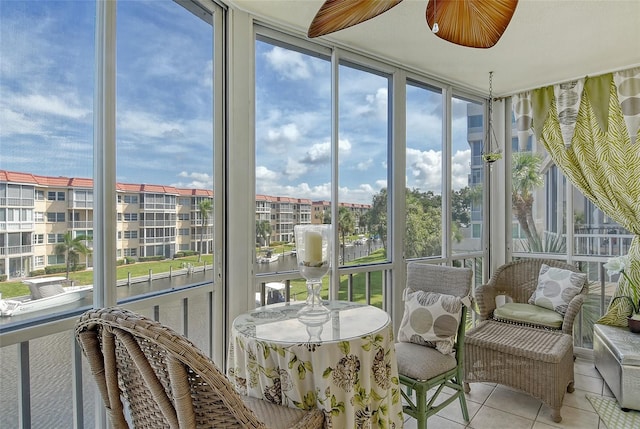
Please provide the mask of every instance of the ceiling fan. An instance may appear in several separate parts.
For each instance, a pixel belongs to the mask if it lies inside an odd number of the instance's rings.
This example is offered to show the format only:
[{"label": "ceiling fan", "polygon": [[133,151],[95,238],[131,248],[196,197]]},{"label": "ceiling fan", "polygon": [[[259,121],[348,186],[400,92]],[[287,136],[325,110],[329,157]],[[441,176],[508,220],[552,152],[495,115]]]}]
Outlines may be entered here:
[{"label": "ceiling fan", "polygon": [[[426,20],[429,27],[436,36],[458,45],[476,48],[490,48],[496,44],[506,29],[515,11],[518,0],[429,0],[426,9]],[[383,13],[400,3],[403,0],[326,0],[317,13],[309,27],[308,37],[312,38],[324,35],[356,25]]]}]

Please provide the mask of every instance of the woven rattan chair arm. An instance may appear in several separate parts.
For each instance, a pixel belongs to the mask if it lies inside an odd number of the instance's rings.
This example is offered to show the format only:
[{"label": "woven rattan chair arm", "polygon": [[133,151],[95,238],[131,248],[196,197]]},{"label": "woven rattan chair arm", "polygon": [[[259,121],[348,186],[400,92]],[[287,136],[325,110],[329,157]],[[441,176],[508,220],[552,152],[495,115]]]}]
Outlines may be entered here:
[{"label": "woven rattan chair arm", "polygon": [[496,307],[495,297],[497,296],[497,289],[491,281],[488,283],[480,286],[475,289],[474,295],[480,320],[486,320],[491,318]]},{"label": "woven rattan chair arm", "polygon": [[562,325],[562,329],[563,333],[571,335],[573,334],[573,326],[575,319],[581,308],[586,298],[586,294],[580,293],[573,298],[570,302],[567,308]]},{"label": "woven rattan chair arm", "polygon": [[324,428],[325,426],[325,418],[324,414],[321,410],[317,409],[311,411],[307,413],[303,419],[293,426],[287,429],[301,429]]}]

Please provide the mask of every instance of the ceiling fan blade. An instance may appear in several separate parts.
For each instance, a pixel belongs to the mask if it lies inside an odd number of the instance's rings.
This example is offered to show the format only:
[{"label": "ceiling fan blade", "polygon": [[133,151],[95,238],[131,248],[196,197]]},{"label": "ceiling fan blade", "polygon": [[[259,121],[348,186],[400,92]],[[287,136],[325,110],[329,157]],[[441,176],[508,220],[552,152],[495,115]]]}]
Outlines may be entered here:
[{"label": "ceiling fan blade", "polygon": [[312,38],[324,35],[356,25],[385,12],[403,0],[326,0],[315,16],[308,30],[308,37]]},{"label": "ceiling fan blade", "polygon": [[519,0],[429,0],[426,12],[426,19],[429,26],[432,30],[435,22],[439,25],[435,36],[459,45],[477,48],[489,48],[495,45],[505,31],[515,11]]}]

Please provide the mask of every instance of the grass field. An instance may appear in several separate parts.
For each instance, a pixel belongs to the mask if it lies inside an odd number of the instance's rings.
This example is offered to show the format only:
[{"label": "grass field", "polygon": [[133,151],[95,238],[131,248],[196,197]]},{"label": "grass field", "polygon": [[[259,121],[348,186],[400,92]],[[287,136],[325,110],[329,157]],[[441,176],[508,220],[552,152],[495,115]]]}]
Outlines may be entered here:
[{"label": "grass field", "polygon": [[[129,275],[135,277],[147,276],[150,270],[154,273],[168,272],[171,268],[175,270],[183,268],[183,264],[191,263],[195,266],[200,266],[204,263],[211,267],[213,259],[213,255],[202,255],[201,262],[197,262],[199,257],[196,255],[187,257],[161,261],[143,262],[139,262],[134,264],[124,265],[117,267],[117,280],[127,279]],[[0,282],[0,292],[3,298],[9,298],[19,296],[29,295],[29,287],[20,281]],[[93,270],[84,270],[86,271],[71,272],[69,278],[76,285],[87,285],[93,283]],[[65,276],[66,273],[51,274],[51,276]]]}]

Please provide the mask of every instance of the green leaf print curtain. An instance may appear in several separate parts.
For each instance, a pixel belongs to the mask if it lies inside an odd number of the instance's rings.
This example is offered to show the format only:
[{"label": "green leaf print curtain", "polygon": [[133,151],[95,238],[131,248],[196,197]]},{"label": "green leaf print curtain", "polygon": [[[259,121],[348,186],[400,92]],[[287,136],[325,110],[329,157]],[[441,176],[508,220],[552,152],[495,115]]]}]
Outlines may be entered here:
[{"label": "green leaf print curtain", "polygon": [[[624,71],[538,89],[515,97],[517,127],[522,129],[521,124],[531,124],[538,140],[543,144],[556,164],[570,181],[605,214],[635,234],[629,250],[631,268],[627,274],[636,285],[640,285],[640,143],[637,138],[640,125],[640,67]],[[623,300],[617,300],[597,323],[621,326],[627,326],[628,307]],[[640,292],[621,277],[614,295],[631,295],[636,303],[640,298]]]}]

